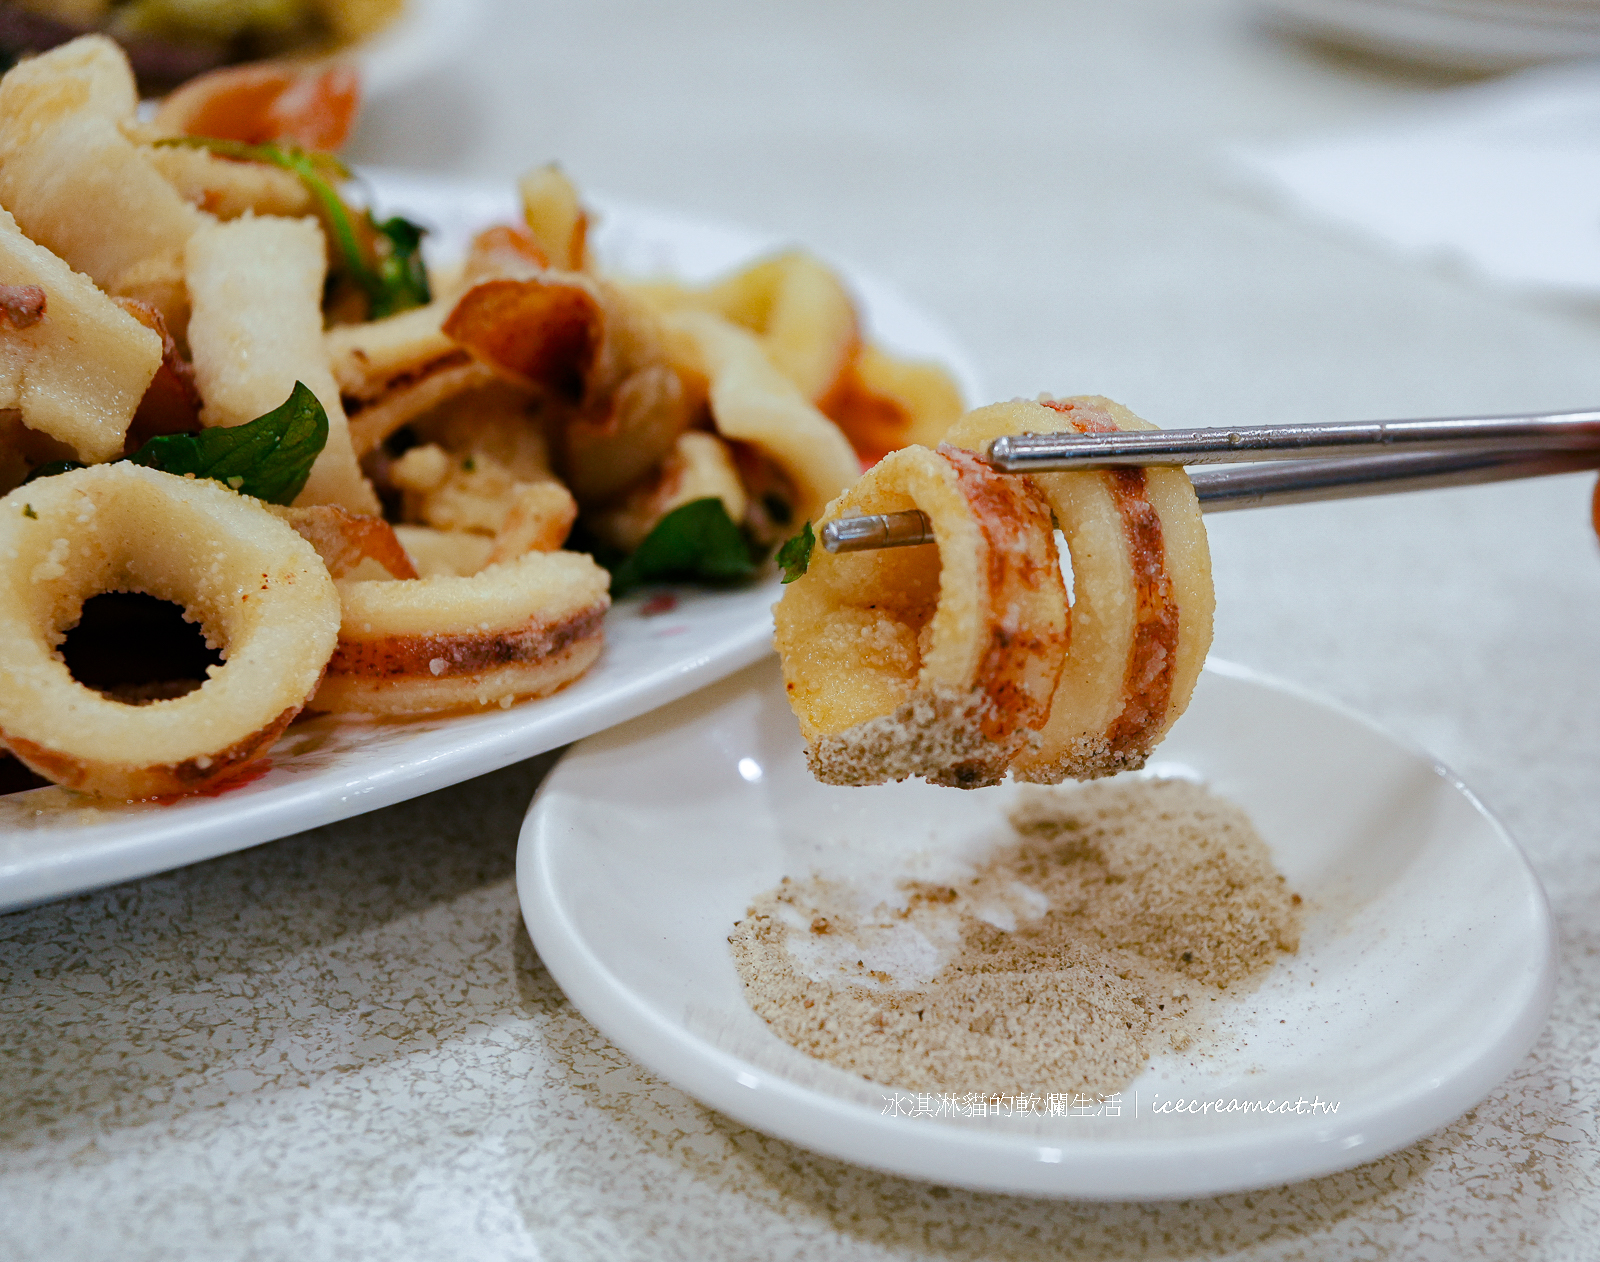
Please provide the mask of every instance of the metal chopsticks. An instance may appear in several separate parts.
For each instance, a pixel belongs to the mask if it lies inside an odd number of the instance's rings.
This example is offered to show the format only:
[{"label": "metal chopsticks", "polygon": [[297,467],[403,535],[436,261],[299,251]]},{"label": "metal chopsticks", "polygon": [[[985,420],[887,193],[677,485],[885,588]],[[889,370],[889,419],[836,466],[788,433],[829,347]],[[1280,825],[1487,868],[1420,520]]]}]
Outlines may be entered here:
[{"label": "metal chopsticks", "polygon": [[1469,485],[1600,469],[1600,447],[1586,451],[1441,453],[1431,452],[1397,452],[1365,457],[1277,462],[1270,464],[1197,472],[1191,476],[1203,513]]},{"label": "metal chopsticks", "polygon": [[1042,472],[1138,465],[1190,465],[1369,455],[1393,451],[1473,452],[1478,451],[1585,451],[1600,447],[1600,410],[1508,416],[1381,421],[1373,422],[1085,433],[1028,434],[997,438],[991,443],[987,458],[993,467],[1004,472]]},{"label": "metal chopsticks", "polygon": [[[1478,484],[1600,468],[1600,411],[1584,411],[1520,416],[1212,429],[1023,435],[993,440],[987,457],[992,467],[1005,472],[1088,470],[1144,465],[1234,464],[1244,466],[1191,474],[1202,511],[1210,512]],[[897,513],[840,519],[825,525],[819,535],[824,548],[834,552],[932,543],[931,525],[918,509]]]}]

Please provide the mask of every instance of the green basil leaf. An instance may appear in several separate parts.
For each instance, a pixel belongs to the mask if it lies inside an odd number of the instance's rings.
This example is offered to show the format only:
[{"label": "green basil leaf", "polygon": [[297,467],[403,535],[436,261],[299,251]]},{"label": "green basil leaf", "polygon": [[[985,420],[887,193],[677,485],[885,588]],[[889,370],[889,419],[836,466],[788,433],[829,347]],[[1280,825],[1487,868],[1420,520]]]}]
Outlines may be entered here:
[{"label": "green basil leaf", "polygon": [[361,212],[374,244],[371,251],[364,249],[356,218],[337,190],[335,182],[351,178],[351,172],[332,155],[308,152],[292,146],[262,145],[197,136],[186,136],[157,139],[157,145],[203,148],[224,157],[273,164],[295,173],[316,201],[333,239],[341,270],[350,277],[368,300],[368,319],[375,319],[425,305],[432,299],[419,247],[424,229],[398,216],[379,223],[367,212]]},{"label": "green basil leaf", "polygon": [[379,223],[369,215],[369,222],[374,232],[377,249],[376,286],[369,293],[371,320],[425,305],[431,301],[431,293],[421,251],[421,243],[425,230],[418,225],[397,215]]},{"label": "green basil leaf", "polygon": [[188,474],[220,481],[236,491],[276,504],[289,505],[300,492],[328,438],[328,419],[317,397],[299,381],[285,404],[250,422],[238,426],[208,428],[196,433],[153,437],[129,457],[132,462],[181,476]]},{"label": "green basil leaf", "polygon": [[637,549],[612,571],[612,592],[615,597],[648,582],[676,580],[705,582],[717,584],[734,582],[752,577],[759,566],[742,531],[732,522],[720,498],[710,497],[689,502],[664,515]]},{"label": "green basil leaf", "polygon": [[807,520],[802,531],[789,539],[779,549],[775,560],[785,570],[781,582],[786,585],[796,580],[806,573],[815,543],[815,536],[811,523]]}]

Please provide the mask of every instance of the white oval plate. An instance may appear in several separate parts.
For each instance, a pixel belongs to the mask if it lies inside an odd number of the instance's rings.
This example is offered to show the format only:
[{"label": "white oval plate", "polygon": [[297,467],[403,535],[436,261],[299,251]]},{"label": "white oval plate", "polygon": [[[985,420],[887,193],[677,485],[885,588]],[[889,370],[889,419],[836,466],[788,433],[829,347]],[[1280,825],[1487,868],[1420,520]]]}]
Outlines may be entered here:
[{"label": "white oval plate", "polygon": [[[771,607],[779,589],[775,579],[747,588],[721,592],[678,589],[676,609],[652,617],[644,612],[650,592],[620,600],[607,617],[605,653],[582,680],[551,697],[488,713],[385,723],[322,719],[295,725],[273,749],[270,770],[260,779],[216,797],[194,797],[169,804],[93,805],[91,800],[53,787],[0,796],[0,912],[196,862],[431,792],[591,734],[680,697],[771,652]],[[604,265],[621,273],[705,279],[785,243],[724,225],[593,198],[600,216],[593,243]],[[511,179],[495,185],[370,169],[362,173],[383,213],[404,213],[430,227],[429,253],[458,256],[473,230],[517,215]],[[975,375],[951,338],[887,286],[846,267],[874,337],[899,350],[939,360],[953,368],[968,398],[980,397]]]},{"label": "white oval plate", "polygon": [[[1307,910],[1302,946],[1252,995],[1229,1006],[1216,1047],[1159,1059],[1121,1095],[1116,1114],[938,1119],[933,1107],[807,1057],[778,1038],[746,1004],[726,939],[754,897],[786,876],[882,874],[983,851],[995,836],[1011,786],[966,793],[910,783],[863,790],[821,786],[810,777],[774,661],[575,746],[549,775],[529,813],[518,853],[518,887],[525,918],[541,958],[574,1004],[607,1036],[654,1073],[741,1122],[834,1157],[937,1183],[1023,1194],[1100,1199],[1180,1198],[1279,1184],[1351,1167],[1402,1147],[1453,1119],[1487,1095],[1528,1051],[1549,1013],[1555,948],[1540,885],[1506,832],[1449,772],[1353,714],[1242,669],[1213,662],[1151,771],[1198,778],[1248,811]],[[1198,1111],[1219,1100],[1236,1111]]]}]

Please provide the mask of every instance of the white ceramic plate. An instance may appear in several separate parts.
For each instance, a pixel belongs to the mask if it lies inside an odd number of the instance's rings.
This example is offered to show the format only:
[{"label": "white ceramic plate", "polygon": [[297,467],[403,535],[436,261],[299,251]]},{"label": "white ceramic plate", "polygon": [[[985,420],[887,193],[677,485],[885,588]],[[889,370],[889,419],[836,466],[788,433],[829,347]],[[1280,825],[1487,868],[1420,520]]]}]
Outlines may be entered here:
[{"label": "white ceramic plate", "polygon": [[1373,52],[1467,71],[1498,71],[1548,61],[1600,55],[1600,4],[1589,0],[1289,0],[1254,0],[1254,7],[1276,23],[1319,37]]},{"label": "white ceramic plate", "polygon": [[[878,875],[982,853],[997,835],[1010,785],[969,793],[912,783],[863,790],[819,786],[810,776],[773,661],[574,747],[547,778],[523,828],[517,878],[524,915],[541,958],[575,1005],[614,1042],[655,1073],[744,1123],[834,1157],[943,1184],[1039,1195],[1102,1199],[1179,1198],[1285,1183],[1359,1164],[1401,1147],[1450,1121],[1490,1092],[1529,1049],[1547,1017],[1553,985],[1553,937],[1541,888],[1507,833],[1448,771],[1352,714],[1241,669],[1212,662],[1152,771],[1198,778],[1248,811],[1307,910],[1302,946],[1221,1020],[1221,1042],[1201,1053],[1161,1058],[1121,1094],[1119,1115],[937,1120],[880,1086],[809,1058],[780,1040],[745,1003],[726,938],[753,898],[788,874]],[[1176,1113],[1173,1104],[1287,1102],[1288,1113]]]},{"label": "white ceramic plate", "polygon": [[[583,737],[692,691],[770,653],[770,608],[779,586],[771,580],[752,588],[720,592],[679,589],[677,608],[654,617],[643,613],[649,592],[623,599],[608,615],[604,656],[579,682],[555,696],[500,711],[442,719],[379,723],[324,719],[296,725],[276,747],[266,776],[216,797],[198,797],[167,805],[95,806],[81,796],[50,787],[0,797],[0,912],[202,860],[427,793]],[[600,217],[594,244],[605,265],[621,272],[705,279],[781,243],[745,231],[595,199]],[[443,257],[460,251],[472,230],[516,214],[511,188],[396,172],[368,171],[363,173],[380,208],[407,214],[433,228],[429,249]],[[941,360],[954,368],[968,397],[979,397],[975,377],[950,337],[882,284],[851,270],[850,277],[874,335],[893,347]]]}]

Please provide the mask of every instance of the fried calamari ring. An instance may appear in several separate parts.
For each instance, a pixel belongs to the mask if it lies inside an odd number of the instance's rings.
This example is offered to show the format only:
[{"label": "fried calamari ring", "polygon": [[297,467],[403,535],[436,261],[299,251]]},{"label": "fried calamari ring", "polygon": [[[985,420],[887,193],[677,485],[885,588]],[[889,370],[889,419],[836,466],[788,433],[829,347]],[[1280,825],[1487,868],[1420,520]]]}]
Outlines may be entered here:
[{"label": "fried calamari ring", "polygon": [[603,645],[603,619],[609,604],[609,575],[587,555],[569,552],[533,552],[466,577],[444,575],[412,580],[356,580],[339,584],[344,621],[322,685],[311,704],[315,710],[397,715],[449,711],[548,695],[579,677],[597,658]]},{"label": "fried calamari ring", "polygon": [[[27,765],[56,783],[106,797],[132,799],[191,793],[237,775],[245,764],[265,753],[310,696],[336,643],[340,615],[338,593],[313,547],[258,503],[209,480],[187,479],[130,464],[94,466],[31,483],[0,499],[0,742]],[[139,591],[180,605],[226,659],[199,688],[183,696],[136,706],[110,699],[76,681],[57,650],[89,597],[109,591]]]},{"label": "fried calamari ring", "polygon": [[[1048,783],[1097,777],[1143,766],[1148,753],[1187,706],[1210,644],[1214,604],[1207,541],[1193,489],[1182,469],[1148,468],[1027,475],[1047,500],[1070,550],[1074,586],[1069,654],[1039,743],[1011,764],[1016,779]],[[949,443],[979,452],[1000,435],[1073,429],[1083,433],[1156,428],[1102,396],[1085,396],[1057,402],[1016,401],[979,409],[960,419],[945,437]]]},{"label": "fried calamari ring", "polygon": [[1027,480],[999,475],[968,451],[942,446],[936,452],[915,446],[890,454],[827,507],[821,523],[852,515],[920,508],[932,521],[938,546],[833,554],[817,549],[804,576],[789,585],[775,610],[776,638],[791,704],[799,717],[812,773],[826,783],[864,785],[920,775],[935,783],[969,788],[996,783],[1046,720],[1067,647],[1066,600],[1048,509]]}]

